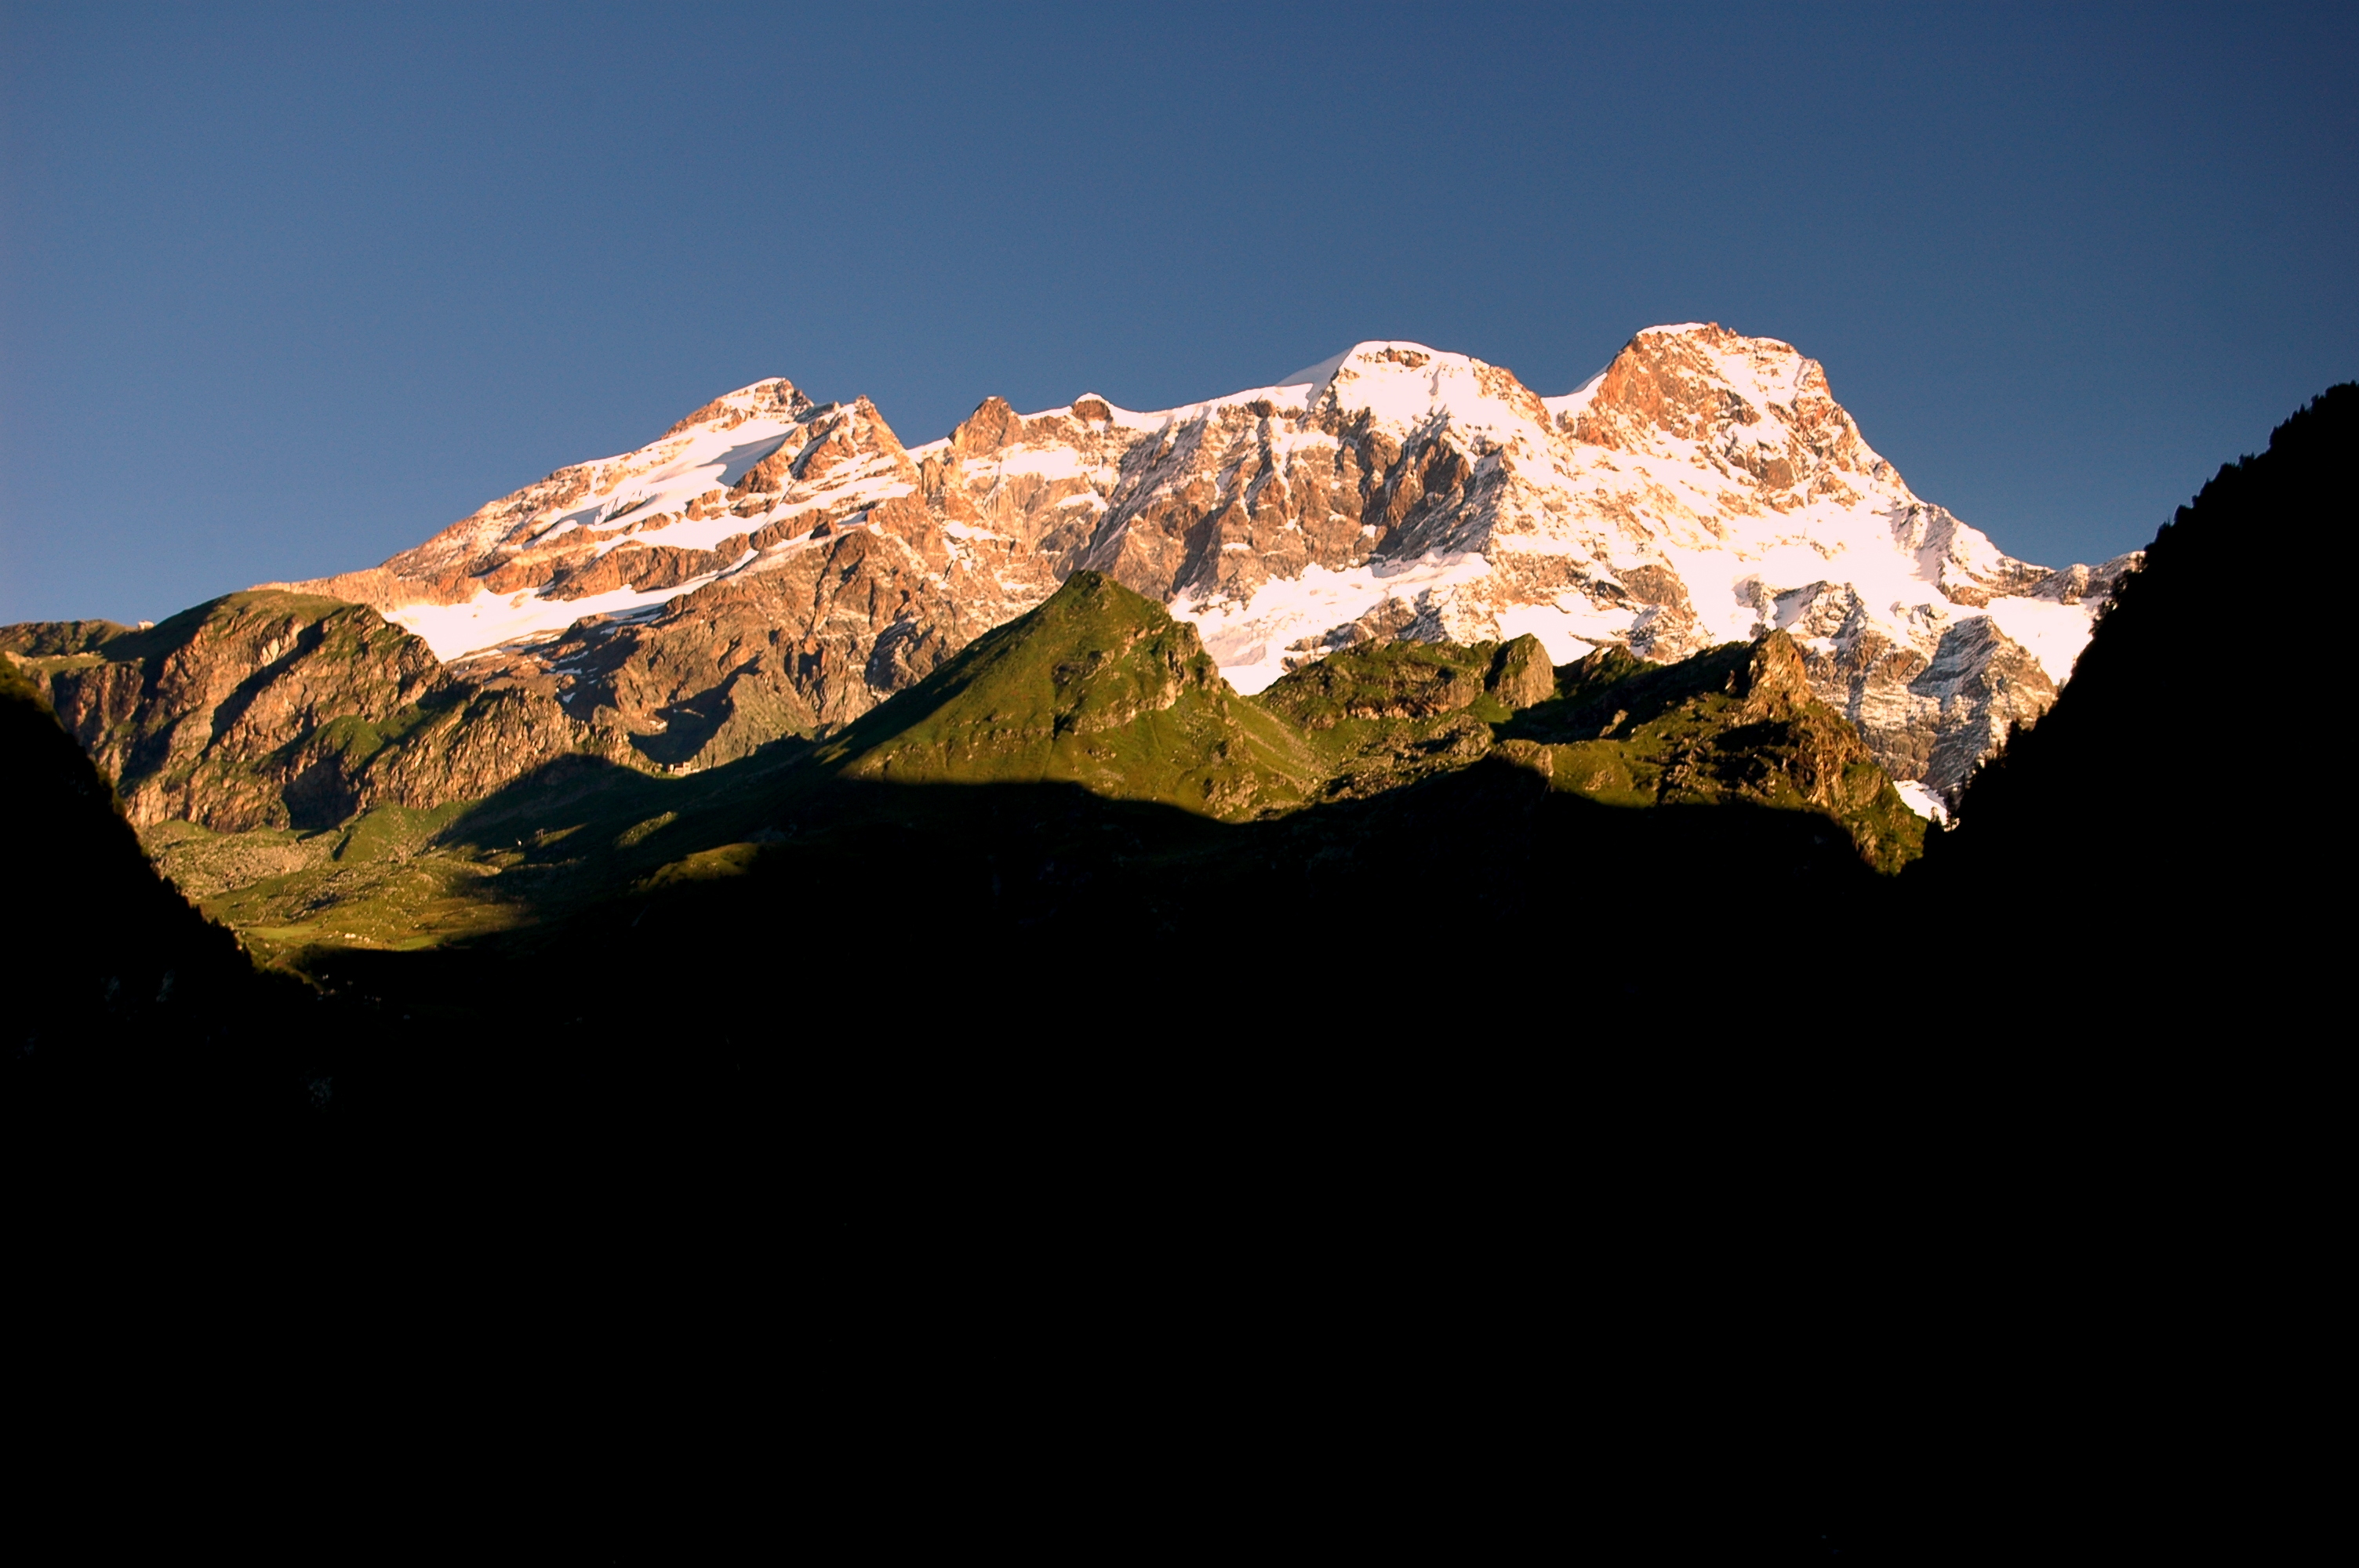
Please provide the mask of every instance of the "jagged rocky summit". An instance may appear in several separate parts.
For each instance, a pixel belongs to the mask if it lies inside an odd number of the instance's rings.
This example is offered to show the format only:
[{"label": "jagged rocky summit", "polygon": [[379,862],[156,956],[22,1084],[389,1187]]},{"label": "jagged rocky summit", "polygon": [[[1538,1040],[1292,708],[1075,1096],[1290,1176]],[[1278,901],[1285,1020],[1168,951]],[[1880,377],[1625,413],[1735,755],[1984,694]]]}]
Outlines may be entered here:
[{"label": "jagged rocky summit", "polygon": [[[1405,342],[1370,342],[1268,385],[1166,412],[1132,412],[1094,395],[1027,416],[993,397],[943,440],[907,449],[870,402],[819,405],[781,379],[719,397],[638,451],[568,469],[494,503],[380,567],[241,598],[236,614],[143,632],[138,673],[105,673],[114,647],[92,635],[51,674],[58,709],[94,753],[118,752],[135,819],[208,812],[188,760],[241,724],[295,724],[310,697],[269,693],[332,640],[387,643],[368,712],[429,711],[440,738],[421,761],[403,734],[351,736],[327,762],[272,730],[275,784],[351,806],[375,798],[429,805],[571,750],[671,771],[726,762],[780,735],[843,726],[1088,568],[1191,621],[1223,676],[1245,694],[1341,648],[1399,639],[1477,643],[1532,635],[1560,665],[1615,647],[1657,663],[1787,630],[1816,697],[1856,723],[1871,753],[1920,810],[1950,793],[2007,731],[2052,702],[2113,584],[2138,557],[2052,570],[2013,559],[1944,510],[1919,500],[1832,396],[1821,366],[1783,343],[1692,324],[1641,331],[1601,374],[1564,397],[1540,397],[1502,367]],[[369,607],[349,626],[325,600]],[[472,725],[496,725],[496,742],[471,743]]]}]

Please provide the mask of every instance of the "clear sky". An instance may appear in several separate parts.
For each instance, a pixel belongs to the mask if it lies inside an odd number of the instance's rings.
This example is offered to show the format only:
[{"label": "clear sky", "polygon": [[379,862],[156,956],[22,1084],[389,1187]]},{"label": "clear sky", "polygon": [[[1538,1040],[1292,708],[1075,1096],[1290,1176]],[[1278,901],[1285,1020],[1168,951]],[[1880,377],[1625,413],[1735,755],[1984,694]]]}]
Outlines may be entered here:
[{"label": "clear sky", "polygon": [[2096,560],[2140,544],[2207,476],[2324,386],[2359,373],[2359,7],[1342,5],[0,5],[0,618],[155,618],[249,582],[368,566],[557,466],[637,447],[717,392],[780,373],[823,400],[868,394],[909,443],[938,437],[989,393],[1039,408],[1090,390],[1149,409],[1259,384],[1366,338],[1408,338],[1506,364],[1543,395],[1569,391],[1646,325],[1701,319],[1798,344],[1913,487],[2034,561]]}]

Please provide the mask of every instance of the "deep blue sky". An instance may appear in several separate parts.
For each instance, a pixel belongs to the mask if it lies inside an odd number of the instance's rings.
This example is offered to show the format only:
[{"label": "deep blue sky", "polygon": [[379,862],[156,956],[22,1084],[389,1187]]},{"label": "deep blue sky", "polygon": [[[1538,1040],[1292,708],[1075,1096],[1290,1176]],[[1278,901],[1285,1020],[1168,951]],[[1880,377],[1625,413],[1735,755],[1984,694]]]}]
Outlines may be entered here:
[{"label": "deep blue sky", "polygon": [[160,616],[247,582],[367,566],[556,466],[637,446],[721,390],[781,373],[823,399],[869,394],[909,442],[938,437],[987,393],[1047,406],[1088,389],[1150,409],[1259,383],[1364,338],[1408,338],[1506,364],[1543,394],[1571,389],[1644,325],[1701,319],[1799,344],[1912,486],[2033,560],[2096,559],[2137,545],[2214,469],[2359,362],[2359,11],[2245,8],[1240,6],[105,6],[0,8],[0,619]]}]

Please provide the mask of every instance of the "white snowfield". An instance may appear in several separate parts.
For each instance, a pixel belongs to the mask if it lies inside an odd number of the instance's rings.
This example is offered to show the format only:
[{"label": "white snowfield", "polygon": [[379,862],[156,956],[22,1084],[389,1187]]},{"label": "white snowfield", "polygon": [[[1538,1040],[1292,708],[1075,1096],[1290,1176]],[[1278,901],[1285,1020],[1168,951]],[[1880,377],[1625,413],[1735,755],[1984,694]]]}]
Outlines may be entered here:
[{"label": "white snowfield", "polygon": [[[1666,566],[1682,587],[1701,643],[1743,640],[1799,622],[1817,585],[1834,584],[1855,594],[1868,621],[1885,623],[1899,641],[1922,640],[1921,623],[1984,616],[2032,652],[2052,681],[2067,679],[2103,599],[2066,603],[2031,592],[1961,604],[1944,585],[2026,571],[1976,530],[1941,514],[1935,530],[1921,525],[1926,508],[1883,459],[1854,438],[1848,453],[1795,429],[1795,410],[1813,395],[1832,411],[1819,368],[1782,344],[1715,342],[1717,329],[1693,323],[1639,335],[1691,338],[1740,412],[1719,431],[1692,438],[1659,429],[1611,447],[1582,441],[1571,428],[1608,376],[1603,370],[1571,395],[1521,404],[1486,390],[1478,362],[1407,343],[1365,343],[1311,373],[1326,379],[1282,389],[1305,403],[1327,400],[1344,416],[1364,410],[1397,436],[1440,429],[1510,482],[1488,514],[1469,519],[1460,550],[1265,585],[1242,603],[1213,599],[1186,604],[1239,689],[1256,690],[1284,671],[1254,654],[1265,643],[1338,624],[1409,589],[1459,611],[1445,617],[1456,635],[1537,635],[1558,663],[1571,663],[1603,643],[1630,643],[1649,618],[1647,607],[1612,606],[1577,589],[1534,600],[1494,586],[1502,557],[1560,557],[1598,563],[1609,573]],[[1756,470],[1800,451],[1823,460],[1818,485],[1771,484]],[[1429,360],[1415,367],[1376,357],[1386,349]]]},{"label": "white snowfield", "polygon": [[[629,543],[708,552],[766,526],[766,538],[687,581],[557,598],[558,585],[386,609],[446,660],[562,631],[584,616],[646,614],[725,577],[761,571],[819,542],[793,526],[805,514],[839,531],[950,466],[990,505],[940,521],[954,550],[1030,549],[1061,528],[1078,541],[1062,563],[1117,569],[1130,530],[1184,494],[1209,515],[1245,516],[1167,596],[1241,692],[1257,692],[1298,665],[1370,633],[1484,640],[1533,634],[1559,665],[1617,643],[1660,660],[1784,628],[1800,643],[1819,695],[1848,711],[1914,807],[1930,815],[2013,722],[2037,718],[2069,675],[2114,582],[2138,557],[2055,572],[2010,558],[1980,532],[1917,497],[1833,400],[1821,368],[1788,345],[1692,322],[1640,332],[1610,366],[1563,396],[1539,397],[1499,367],[1409,342],[1365,342],[1272,384],[1159,413],[1125,410],[1093,396],[1023,418],[986,451],[958,452],[947,439],[904,451],[869,405],[817,409],[784,382],[756,383],[699,412],[700,421],[639,450],[582,467],[536,510],[537,486],[455,525],[411,557],[558,546],[577,535],[602,555]],[[1427,489],[1388,528],[1302,511],[1341,469],[1338,455],[1351,446],[1428,475]],[[847,446],[842,463],[796,471],[766,512],[686,515],[776,451],[817,449],[830,429]],[[386,567],[404,581],[424,568],[398,557]]]},{"label": "white snowfield", "polygon": [[1947,804],[1919,781],[1907,780],[1898,782],[1896,788],[1904,804],[1919,816],[1937,822],[1947,822],[1949,816]]},{"label": "white snowfield", "polygon": [[385,617],[423,639],[443,663],[451,663],[511,642],[561,631],[588,615],[625,616],[658,611],[673,598],[715,580],[712,574],[675,588],[645,591],[627,588],[571,600],[551,600],[529,591],[505,596],[485,592],[455,605],[413,605],[387,611]]},{"label": "white snowfield", "polygon": [[[701,517],[687,515],[690,502],[726,489],[791,440],[799,443],[833,415],[832,408],[814,411],[816,417],[762,412],[764,383],[715,401],[705,422],[642,449],[571,470],[594,475],[589,492],[560,506],[531,512],[497,534],[492,542],[546,549],[579,536],[592,560],[629,543],[706,552],[761,524],[788,524],[799,515],[841,514],[846,506],[907,495],[915,488],[904,464],[864,462],[802,485],[754,520],[724,509]],[[641,617],[723,578],[757,571],[815,542],[804,535],[739,552],[734,560],[685,580],[657,589],[624,588],[565,598],[539,587],[506,594],[482,588],[463,602],[397,604],[383,609],[387,618],[420,637],[447,664],[508,644],[549,638],[586,618]]]}]

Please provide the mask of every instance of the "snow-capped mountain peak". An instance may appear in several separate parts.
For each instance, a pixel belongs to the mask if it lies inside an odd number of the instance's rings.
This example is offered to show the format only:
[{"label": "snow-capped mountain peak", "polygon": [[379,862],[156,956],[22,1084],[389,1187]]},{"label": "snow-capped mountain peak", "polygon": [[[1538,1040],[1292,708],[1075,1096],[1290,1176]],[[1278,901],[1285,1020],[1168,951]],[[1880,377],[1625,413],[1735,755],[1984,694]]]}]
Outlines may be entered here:
[{"label": "snow-capped mountain peak", "polygon": [[[1603,371],[1567,395],[1543,398],[1505,368],[1409,341],[1367,341],[1272,384],[1160,412],[1135,412],[1093,394],[1029,416],[990,398],[947,438],[906,450],[873,404],[817,404],[786,380],[766,380],[715,399],[640,450],[565,470],[486,507],[380,568],[312,585],[373,603],[427,639],[440,657],[579,688],[569,700],[649,715],[709,678],[743,708],[755,670],[779,693],[770,707],[830,721],[855,714],[1086,566],[1191,618],[1233,685],[1254,692],[1300,663],[1370,637],[1484,639],[1534,633],[1560,664],[1609,643],[1663,659],[1785,628],[1800,640],[1816,689],[1850,713],[1895,778],[1944,792],[2019,719],[2037,718],[2065,677],[2112,583],[2136,557],[2056,572],[2010,558],[1981,533],[1913,494],[1834,399],[1823,369],[1788,343],[1690,322],[1640,331]],[[648,687],[627,677],[632,654],[753,616],[791,657],[730,667],[724,651]]]}]

